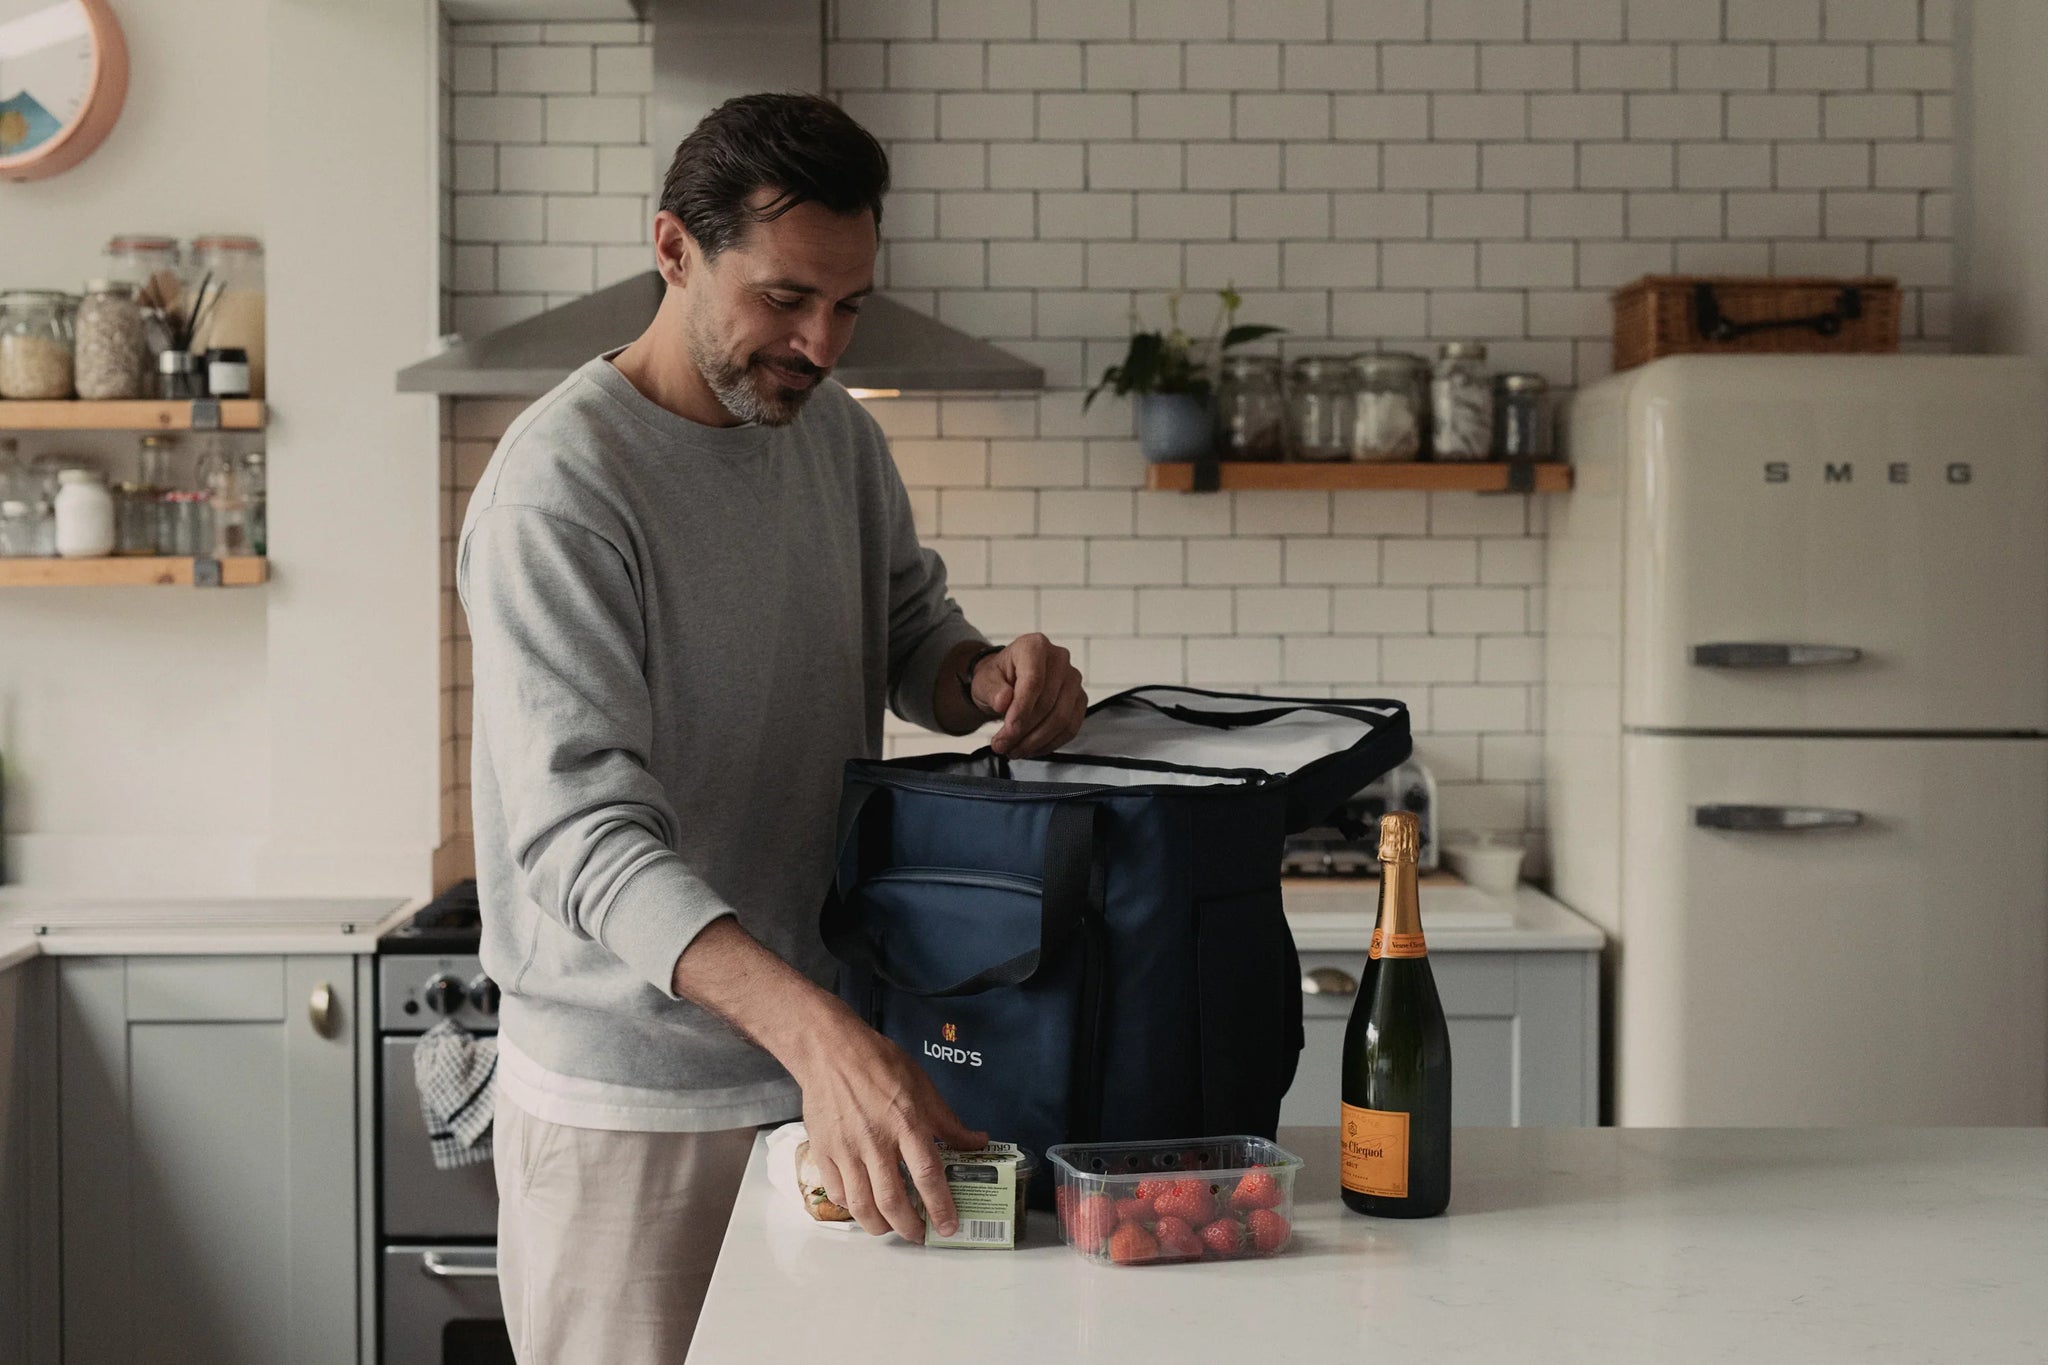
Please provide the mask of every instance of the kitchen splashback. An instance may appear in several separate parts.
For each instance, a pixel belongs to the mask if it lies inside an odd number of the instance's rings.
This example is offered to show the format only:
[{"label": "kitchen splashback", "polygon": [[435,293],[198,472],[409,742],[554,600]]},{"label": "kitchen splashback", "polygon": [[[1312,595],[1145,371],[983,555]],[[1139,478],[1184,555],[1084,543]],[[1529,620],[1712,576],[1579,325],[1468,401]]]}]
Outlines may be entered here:
[{"label": "kitchen splashback", "polygon": [[[862,0],[835,7],[826,53],[829,86],[888,146],[896,169],[881,270],[885,289],[1046,369],[1049,392],[1030,398],[878,401],[925,537],[946,556],[963,607],[994,636],[1040,628],[1074,648],[1096,696],[1134,682],[1402,696],[1440,784],[1446,825],[1525,829],[1538,846],[1542,498],[1407,494],[1145,494],[1126,403],[1080,408],[1080,388],[1118,355],[1133,304],[1158,323],[1167,288],[1244,290],[1245,319],[1287,326],[1283,350],[1428,348],[1448,336],[1486,339],[1499,366],[1538,370],[1563,389],[1606,373],[1609,289],[1647,271],[1885,274],[1902,279],[1907,349],[1948,348],[1950,5],[1913,0]],[[649,127],[650,50],[641,24],[454,25],[447,30],[447,299],[453,324],[469,331],[510,322],[645,268],[651,148],[686,131]],[[445,595],[444,823],[467,828],[468,649],[451,589]],[[443,453],[447,533],[516,403],[454,400]],[[951,744],[891,722],[891,752]]]}]

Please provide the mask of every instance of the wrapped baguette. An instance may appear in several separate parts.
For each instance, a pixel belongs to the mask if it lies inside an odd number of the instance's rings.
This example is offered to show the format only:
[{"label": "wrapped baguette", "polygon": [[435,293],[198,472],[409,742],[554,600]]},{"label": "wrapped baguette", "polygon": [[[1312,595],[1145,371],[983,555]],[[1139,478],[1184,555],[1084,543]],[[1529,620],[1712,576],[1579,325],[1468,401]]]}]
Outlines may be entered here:
[{"label": "wrapped baguette", "polygon": [[821,1171],[811,1157],[810,1145],[807,1139],[797,1144],[795,1152],[797,1182],[806,1213],[814,1220],[824,1222],[850,1222],[854,1217],[847,1209],[831,1201],[824,1184]]}]

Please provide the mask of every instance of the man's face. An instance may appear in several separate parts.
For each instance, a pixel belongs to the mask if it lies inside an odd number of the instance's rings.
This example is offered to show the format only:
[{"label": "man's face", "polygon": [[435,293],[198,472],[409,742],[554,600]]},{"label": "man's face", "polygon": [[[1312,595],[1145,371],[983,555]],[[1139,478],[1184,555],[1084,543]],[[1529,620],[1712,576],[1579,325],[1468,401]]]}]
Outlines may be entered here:
[{"label": "man's face", "polygon": [[[804,401],[829,372],[850,341],[860,304],[872,288],[877,239],[873,216],[864,210],[844,216],[808,201],[767,222],[749,224],[741,241],[706,263],[695,241],[684,238],[690,256],[685,315],[689,353],[715,397],[736,419],[780,427],[794,420]],[[755,202],[773,197],[762,190]]]}]

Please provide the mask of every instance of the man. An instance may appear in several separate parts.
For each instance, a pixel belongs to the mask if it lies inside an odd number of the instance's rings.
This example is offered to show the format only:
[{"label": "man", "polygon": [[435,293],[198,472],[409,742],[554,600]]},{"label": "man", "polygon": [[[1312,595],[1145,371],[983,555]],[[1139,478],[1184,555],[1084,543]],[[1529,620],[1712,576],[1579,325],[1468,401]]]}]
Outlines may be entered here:
[{"label": "man", "polygon": [[814,917],[829,877],[842,761],[879,752],[882,709],[953,735],[1000,717],[992,746],[1013,756],[1049,752],[1077,732],[1087,698],[1067,653],[1038,634],[990,647],[947,596],[943,563],[918,545],[907,498],[877,425],[829,375],[871,287],[887,161],[879,144],[836,106],[810,96],[760,95],[727,102],[678,146],[653,229],[665,294],[654,322],[629,346],[589,362],[512,424],[479,483],[464,526],[457,573],[473,636],[475,825],[486,969],[503,990],[496,1130],[501,1290],[517,1356],[526,1362],[679,1362],[687,1345],[757,1125],[803,1114],[830,1193],[871,1233],[921,1234],[898,1168],[903,1162],[942,1229],[955,1219],[933,1144],[978,1144],[914,1063],[836,1000]]}]

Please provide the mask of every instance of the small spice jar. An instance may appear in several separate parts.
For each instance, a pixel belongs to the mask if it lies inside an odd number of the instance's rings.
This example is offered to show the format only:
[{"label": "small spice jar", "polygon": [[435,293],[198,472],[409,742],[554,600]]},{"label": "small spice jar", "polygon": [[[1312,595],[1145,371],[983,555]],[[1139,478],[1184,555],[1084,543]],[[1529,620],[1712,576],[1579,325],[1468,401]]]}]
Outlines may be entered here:
[{"label": "small spice jar", "polygon": [[1356,383],[1355,408],[1351,455],[1359,461],[1401,461],[1420,457],[1428,365],[1421,357],[1401,352],[1377,352],[1353,356],[1351,364]]},{"label": "small spice jar", "polygon": [[1547,382],[1541,375],[1530,373],[1507,373],[1495,377],[1493,391],[1493,453],[1498,459],[1528,461],[1548,460],[1553,457],[1553,434]]},{"label": "small spice jar", "polygon": [[143,317],[134,286],[124,281],[99,279],[90,281],[77,310],[75,326],[75,386],[79,398],[90,400],[133,399],[143,397],[146,348]]},{"label": "small spice jar", "polygon": [[206,393],[216,398],[247,398],[250,393],[250,368],[247,352],[239,347],[222,347],[208,351],[206,359]]},{"label": "small spice jar", "polygon": [[1349,364],[1344,358],[1333,356],[1303,356],[1291,366],[1288,396],[1290,451],[1295,458],[1306,461],[1340,461],[1350,458],[1355,394]]},{"label": "small spice jar", "polygon": [[72,396],[74,297],[59,291],[21,290],[0,293],[0,399],[64,399]]},{"label": "small spice jar", "polygon": [[260,556],[267,554],[267,469],[265,452],[253,449],[242,456],[243,474],[242,479],[246,509],[250,553]]},{"label": "small spice jar", "polygon": [[1486,366],[1486,346],[1477,342],[1452,342],[1441,346],[1430,377],[1432,448],[1436,459],[1447,461],[1485,460],[1491,452],[1492,398]]},{"label": "small spice jar", "polygon": [[34,510],[29,502],[17,499],[0,500],[0,558],[29,557],[37,555],[37,528]]},{"label": "small spice jar", "polygon": [[1278,461],[1284,454],[1286,413],[1281,386],[1279,360],[1261,356],[1225,356],[1220,363],[1216,400],[1220,458],[1230,461]]}]

